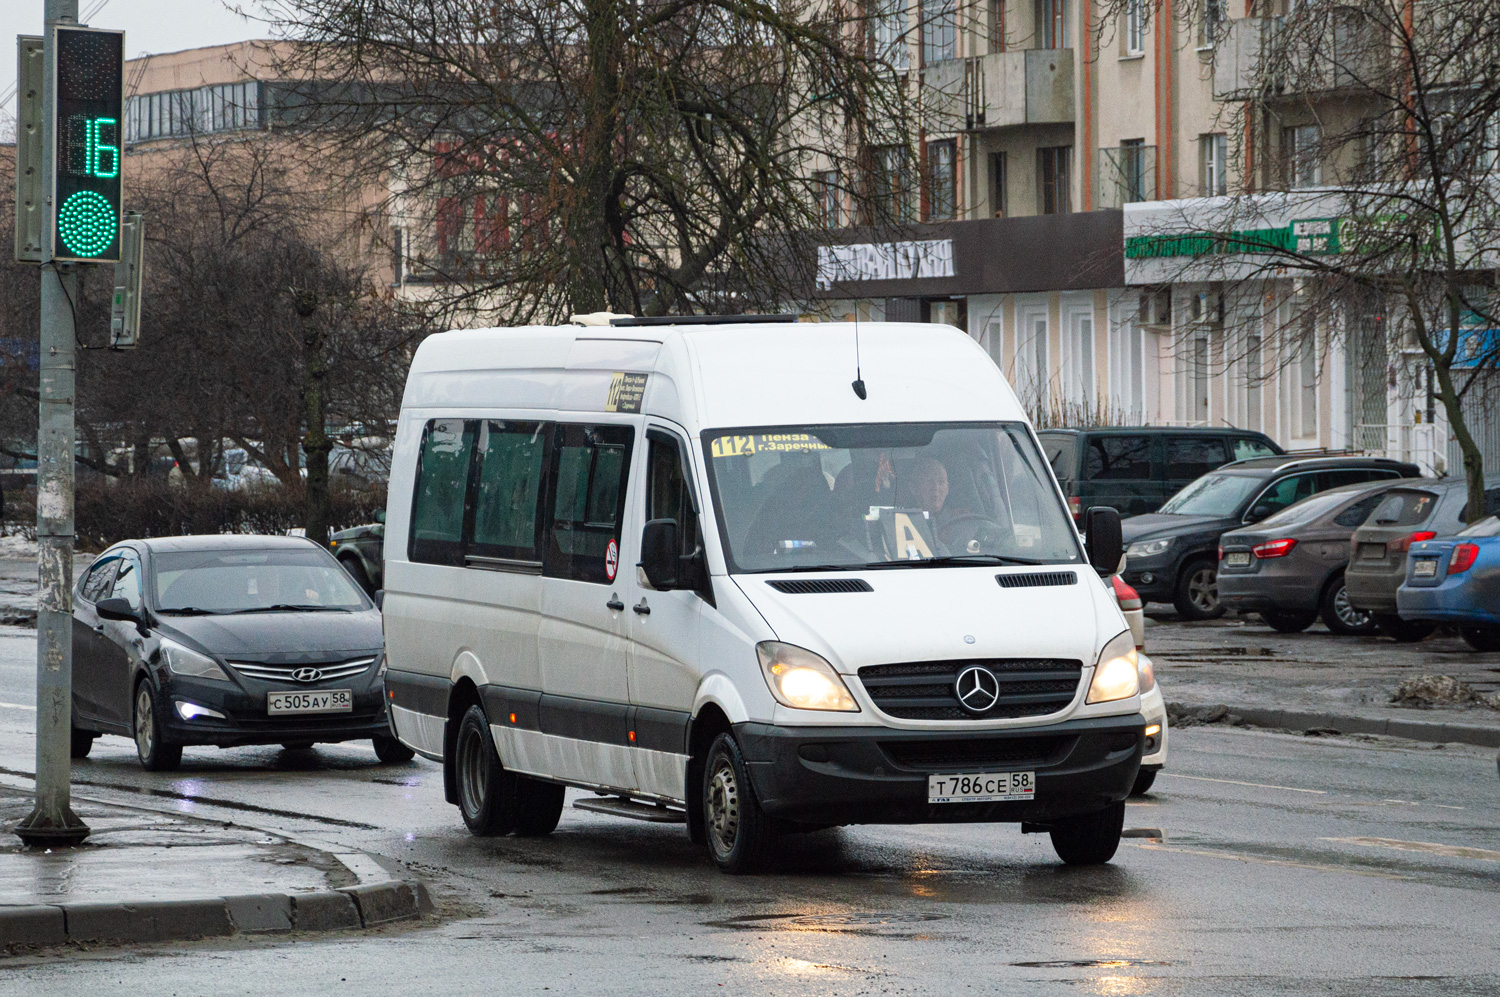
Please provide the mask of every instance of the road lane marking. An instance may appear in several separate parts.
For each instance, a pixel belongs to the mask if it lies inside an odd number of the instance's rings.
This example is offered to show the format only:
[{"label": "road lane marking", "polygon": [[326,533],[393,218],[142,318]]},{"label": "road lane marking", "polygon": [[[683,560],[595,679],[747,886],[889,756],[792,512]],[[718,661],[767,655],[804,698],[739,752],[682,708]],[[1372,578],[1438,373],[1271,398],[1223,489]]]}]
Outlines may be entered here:
[{"label": "road lane marking", "polygon": [[1321,795],[1327,795],[1328,791],[1291,787],[1234,780],[1192,776],[1179,773],[1167,772],[1161,772],[1160,775],[1175,778],[1235,785],[1248,787],[1261,788]]},{"label": "road lane marking", "polygon": [[4,708],[28,711],[32,712],[36,712],[36,707],[32,705],[18,704],[4,702],[0,702],[0,708]]},{"label": "road lane marking", "polygon": [[1337,873],[1345,873],[1404,881],[1413,880],[1413,875],[1334,864],[1320,864],[1262,857],[1243,853],[1188,848],[1179,846],[1149,842],[1134,845],[1142,850],[1166,852],[1227,860],[1247,863]]},{"label": "road lane marking", "polygon": [[1437,843],[1409,841],[1385,838],[1355,836],[1357,837],[1328,837],[1320,840],[1333,842],[1420,852],[1435,854],[1447,857],[1476,859],[1491,861],[1500,861],[1500,851],[1464,846],[1456,846]]}]

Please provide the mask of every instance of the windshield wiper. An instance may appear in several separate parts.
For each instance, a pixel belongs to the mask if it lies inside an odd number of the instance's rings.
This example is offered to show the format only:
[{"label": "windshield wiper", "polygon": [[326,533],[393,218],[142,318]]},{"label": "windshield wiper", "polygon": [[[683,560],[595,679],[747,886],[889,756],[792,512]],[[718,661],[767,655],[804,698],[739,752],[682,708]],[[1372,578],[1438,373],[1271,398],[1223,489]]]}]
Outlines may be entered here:
[{"label": "windshield wiper", "polygon": [[965,554],[963,555],[949,555],[907,560],[897,560],[882,562],[872,562],[862,567],[873,569],[912,567],[971,566],[980,565],[1005,565],[1034,566],[1050,563],[1039,559],[1024,558],[992,554]]},{"label": "windshield wiper", "polygon": [[197,607],[188,606],[184,607],[165,608],[156,610],[159,614],[190,616],[209,615],[221,615],[220,611],[211,610]]},{"label": "windshield wiper", "polygon": [[800,565],[774,568],[760,569],[746,573],[761,574],[841,571],[860,570],[868,566],[864,564],[847,564],[843,565]]},{"label": "windshield wiper", "polygon": [[342,607],[311,604],[274,604],[267,606],[250,608],[232,611],[234,615],[271,612],[320,612],[333,611],[348,612],[348,610]]}]

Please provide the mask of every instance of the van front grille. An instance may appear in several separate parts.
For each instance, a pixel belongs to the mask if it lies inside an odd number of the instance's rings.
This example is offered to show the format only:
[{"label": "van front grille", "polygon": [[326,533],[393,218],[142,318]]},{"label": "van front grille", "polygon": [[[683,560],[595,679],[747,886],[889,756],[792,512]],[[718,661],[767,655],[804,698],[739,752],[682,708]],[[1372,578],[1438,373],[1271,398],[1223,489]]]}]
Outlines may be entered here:
[{"label": "van front grille", "polygon": [[[859,670],[858,676],[877,708],[892,718],[916,720],[989,720],[1048,715],[1066,708],[1074,698],[1083,673],[1082,661],[1062,659],[960,659],[867,666]],[[987,669],[996,679],[999,694],[992,707],[978,712],[965,708],[958,698],[956,684],[959,674],[973,665]]]},{"label": "van front grille", "polygon": [[1077,738],[1066,735],[928,740],[904,740],[881,742],[880,747],[895,764],[909,769],[937,771],[1007,765],[1042,765],[1054,760],[1068,749]]}]

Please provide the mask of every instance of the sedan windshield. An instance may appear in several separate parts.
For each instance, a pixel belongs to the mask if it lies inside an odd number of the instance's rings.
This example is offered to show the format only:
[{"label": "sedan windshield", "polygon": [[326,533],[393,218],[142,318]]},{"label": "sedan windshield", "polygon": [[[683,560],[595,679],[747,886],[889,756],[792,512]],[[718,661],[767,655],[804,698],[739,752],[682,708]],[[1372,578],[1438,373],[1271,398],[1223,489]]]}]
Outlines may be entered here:
[{"label": "sedan windshield", "polygon": [[159,553],[154,558],[154,590],[157,612],[169,614],[223,614],[284,611],[363,610],[370,604],[345,571],[324,552],[310,548],[300,549],[178,551]]},{"label": "sedan windshield", "polygon": [[1076,531],[1065,512],[1050,473],[1023,424],[924,424],[790,426],[705,433],[703,438],[718,507],[721,533],[732,570],[758,572],[875,566],[904,567],[976,564],[1079,563],[1082,559]]},{"label": "sedan windshield", "polygon": [[1178,492],[1161,507],[1160,512],[1166,514],[1223,518],[1235,515],[1244,500],[1263,483],[1261,478],[1243,475],[1214,473],[1198,478]]}]

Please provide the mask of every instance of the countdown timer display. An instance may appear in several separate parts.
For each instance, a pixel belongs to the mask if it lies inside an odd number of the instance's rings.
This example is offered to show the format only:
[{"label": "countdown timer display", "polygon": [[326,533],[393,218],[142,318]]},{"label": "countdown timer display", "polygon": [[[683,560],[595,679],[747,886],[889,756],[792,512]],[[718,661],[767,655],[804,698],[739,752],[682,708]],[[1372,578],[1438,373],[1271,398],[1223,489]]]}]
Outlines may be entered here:
[{"label": "countdown timer display", "polygon": [[120,256],[122,135],[123,32],[61,27],[55,29],[56,105],[53,197],[54,259],[93,262],[117,262]]}]

